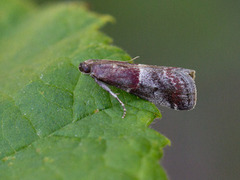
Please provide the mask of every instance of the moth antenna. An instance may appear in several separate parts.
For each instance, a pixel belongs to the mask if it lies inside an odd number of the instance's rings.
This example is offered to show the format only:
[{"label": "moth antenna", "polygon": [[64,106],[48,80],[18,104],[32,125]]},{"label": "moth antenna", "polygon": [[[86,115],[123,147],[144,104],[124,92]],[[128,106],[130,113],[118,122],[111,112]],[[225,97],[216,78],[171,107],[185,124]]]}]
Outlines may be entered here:
[{"label": "moth antenna", "polygon": [[123,109],[123,114],[122,118],[124,118],[126,114],[126,110],[127,111],[123,102],[118,98],[117,94],[116,94],[113,92],[112,91],[104,82],[100,81],[97,79],[93,77],[96,83],[101,87],[108,92],[115,98],[116,98],[121,105]]},{"label": "moth antenna", "polygon": [[132,62],[137,59],[141,57],[139,56],[137,56],[129,60],[128,61],[128,62]]}]

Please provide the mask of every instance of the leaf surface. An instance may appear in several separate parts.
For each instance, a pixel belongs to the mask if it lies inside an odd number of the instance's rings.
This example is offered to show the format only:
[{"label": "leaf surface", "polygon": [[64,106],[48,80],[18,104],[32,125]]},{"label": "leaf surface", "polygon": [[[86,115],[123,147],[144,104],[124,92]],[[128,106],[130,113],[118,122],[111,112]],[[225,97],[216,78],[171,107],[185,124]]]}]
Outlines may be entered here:
[{"label": "leaf surface", "polygon": [[97,30],[113,19],[108,15],[98,15],[88,11],[83,5],[78,3],[58,4],[42,7],[38,7],[27,1],[21,2],[12,0],[10,1],[1,1],[0,5],[4,19],[0,17],[0,73],[0,163],[0,179],[117,179],[166,179],[166,175],[159,163],[162,153],[162,148],[170,143],[168,139],[148,127],[154,119],[161,116],[157,108],[151,103],[112,87],[114,92],[120,93],[119,98],[126,104],[127,112],[125,119],[121,118],[123,112],[119,103],[94,82],[92,78],[81,74],[78,70],[79,63],[88,59],[100,59],[127,60],[131,58],[123,50],[111,45],[112,40]]}]

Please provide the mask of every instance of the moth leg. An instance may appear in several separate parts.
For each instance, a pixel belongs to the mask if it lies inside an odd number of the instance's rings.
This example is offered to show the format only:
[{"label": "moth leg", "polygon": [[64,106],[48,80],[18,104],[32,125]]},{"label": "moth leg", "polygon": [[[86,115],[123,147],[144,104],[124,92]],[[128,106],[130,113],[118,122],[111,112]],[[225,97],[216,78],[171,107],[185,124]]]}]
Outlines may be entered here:
[{"label": "moth leg", "polygon": [[126,114],[126,110],[127,111],[124,104],[117,96],[118,95],[111,91],[111,90],[104,82],[100,81],[97,79],[93,77],[97,84],[112,95],[113,97],[117,99],[123,108],[123,114],[122,118],[124,118]]}]

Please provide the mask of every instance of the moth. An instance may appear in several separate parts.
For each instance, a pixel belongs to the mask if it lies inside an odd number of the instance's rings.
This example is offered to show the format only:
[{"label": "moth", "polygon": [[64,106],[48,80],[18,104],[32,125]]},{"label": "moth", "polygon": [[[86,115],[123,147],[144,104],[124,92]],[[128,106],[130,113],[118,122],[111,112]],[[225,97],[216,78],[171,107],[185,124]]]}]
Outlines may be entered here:
[{"label": "moth", "polygon": [[122,118],[124,118],[127,111],[124,104],[112,90],[107,86],[109,85],[114,86],[148,101],[152,102],[157,105],[161,105],[177,110],[190,110],[194,108],[196,104],[197,96],[195,81],[195,71],[193,70],[183,68],[159,66],[139,64],[133,64],[128,62],[120,61],[105,60],[95,59],[90,59],[80,63],[79,68],[80,72],[90,75],[94,79],[97,84],[110,93],[113,97],[117,99],[123,108],[123,114]]}]

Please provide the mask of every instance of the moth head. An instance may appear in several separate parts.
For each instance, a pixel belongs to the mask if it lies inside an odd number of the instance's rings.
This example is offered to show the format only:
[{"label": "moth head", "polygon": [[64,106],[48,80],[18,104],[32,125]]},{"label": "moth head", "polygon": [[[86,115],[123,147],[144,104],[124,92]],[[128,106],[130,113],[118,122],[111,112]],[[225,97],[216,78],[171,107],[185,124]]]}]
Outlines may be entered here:
[{"label": "moth head", "polygon": [[85,61],[81,63],[80,62],[79,68],[80,72],[87,74],[91,73],[92,69],[92,67],[95,63],[96,65],[97,60],[91,59]]},{"label": "moth head", "polygon": [[85,73],[90,73],[91,67],[90,69],[89,65],[83,62],[84,63],[80,63],[79,68],[80,72]]}]

